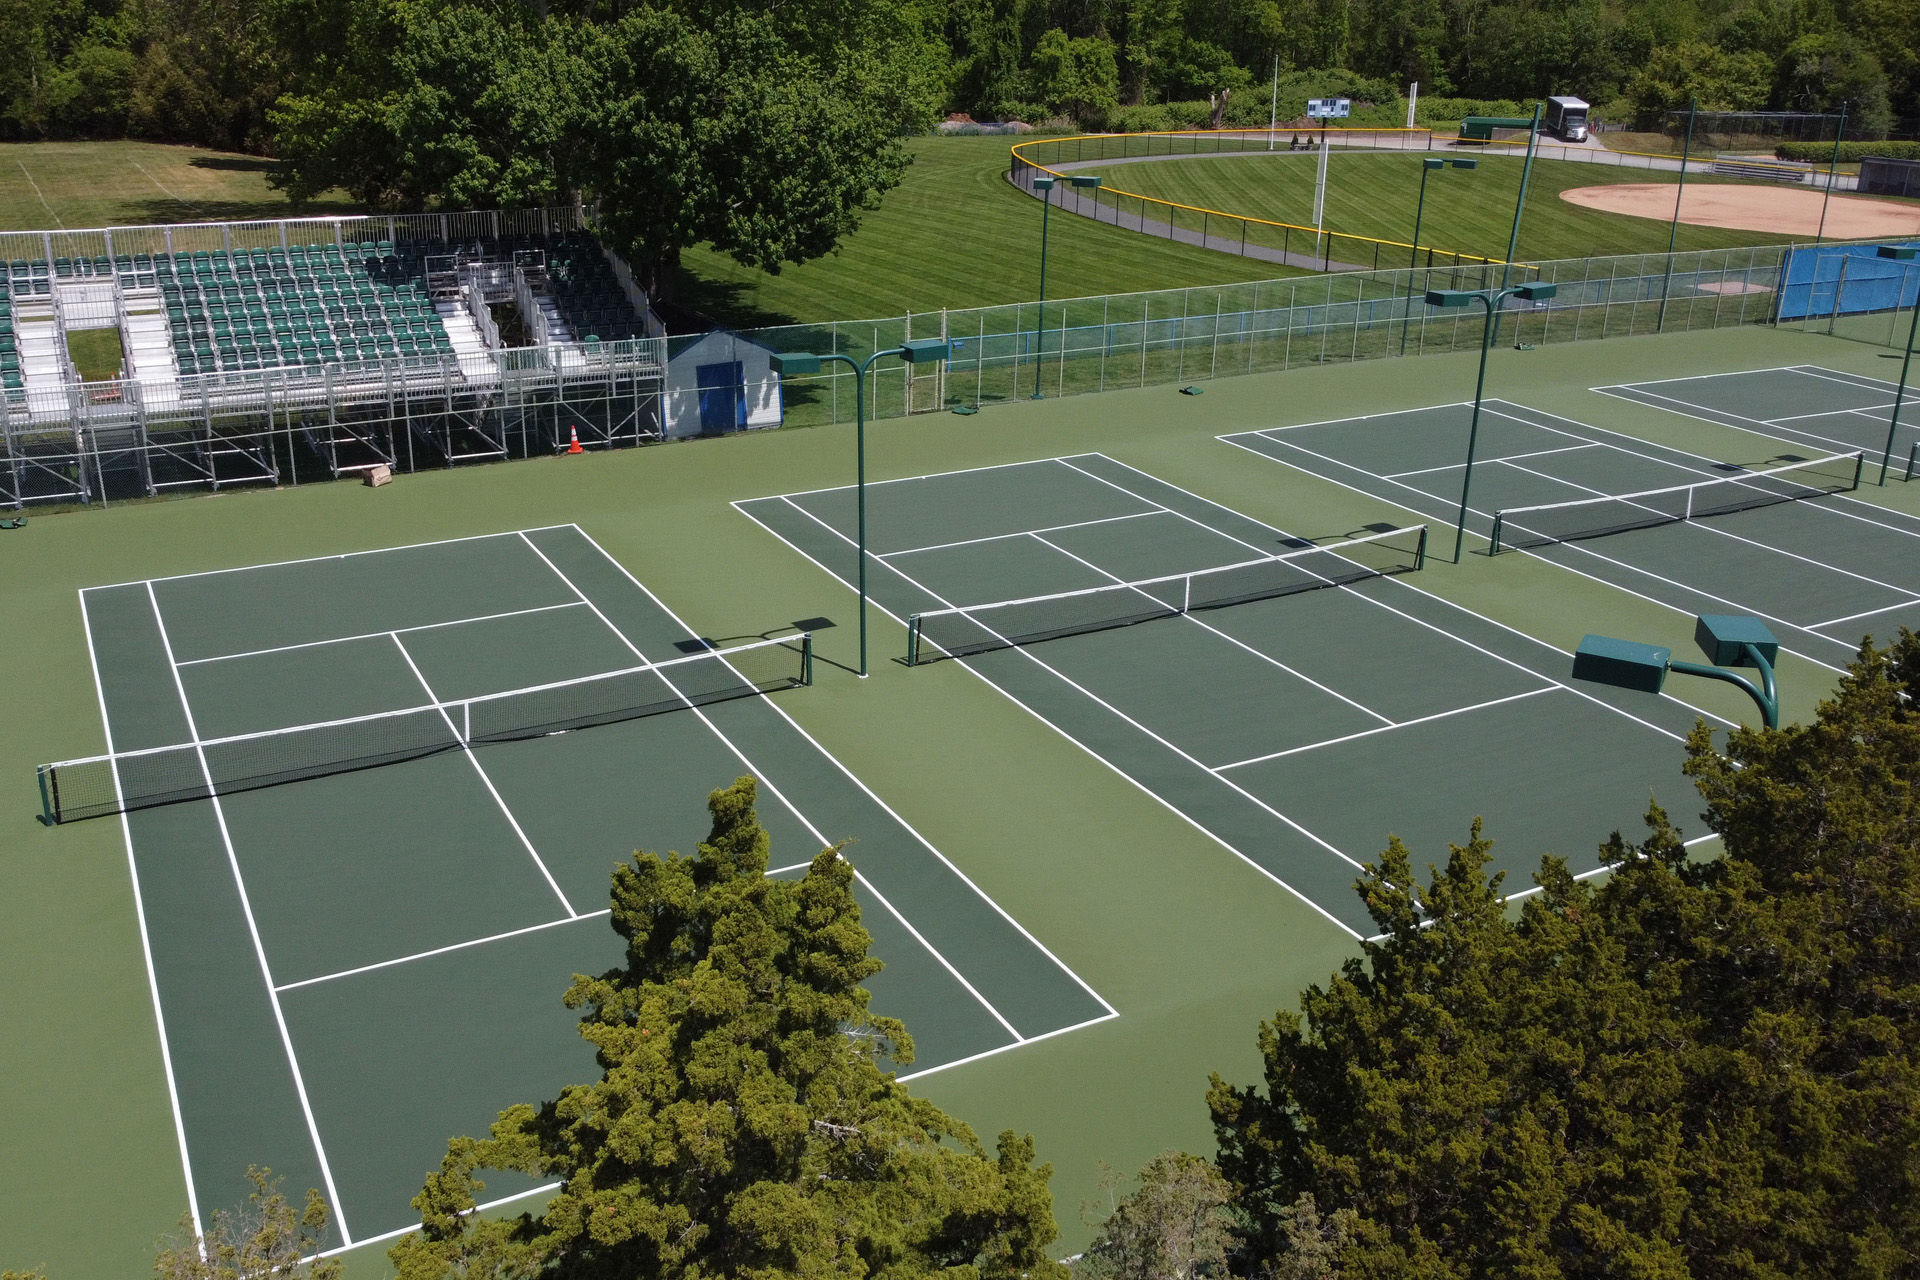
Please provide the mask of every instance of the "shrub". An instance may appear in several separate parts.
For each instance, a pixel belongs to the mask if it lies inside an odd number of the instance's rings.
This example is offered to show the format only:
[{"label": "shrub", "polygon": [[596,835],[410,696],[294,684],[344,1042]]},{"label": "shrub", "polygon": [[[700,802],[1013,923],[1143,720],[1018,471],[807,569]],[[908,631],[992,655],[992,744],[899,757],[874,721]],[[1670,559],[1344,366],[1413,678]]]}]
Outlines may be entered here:
[{"label": "shrub", "polygon": [[[1869,156],[1899,159],[1920,159],[1920,141],[1860,141],[1840,143],[1838,159],[1843,163],[1855,163]],[[1834,158],[1835,148],[1833,142],[1782,142],[1776,146],[1775,153],[1778,159],[1826,163]]]}]

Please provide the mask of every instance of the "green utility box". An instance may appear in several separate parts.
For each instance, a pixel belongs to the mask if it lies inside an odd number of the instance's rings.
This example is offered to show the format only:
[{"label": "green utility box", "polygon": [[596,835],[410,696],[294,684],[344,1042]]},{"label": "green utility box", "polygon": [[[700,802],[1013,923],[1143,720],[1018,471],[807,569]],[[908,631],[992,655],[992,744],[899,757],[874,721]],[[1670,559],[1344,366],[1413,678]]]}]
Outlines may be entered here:
[{"label": "green utility box", "polygon": [[1751,616],[1702,614],[1697,617],[1695,641],[1713,664],[1721,666],[1754,666],[1745,654],[1743,646],[1751,643],[1771,666],[1777,662],[1778,641],[1760,619]]},{"label": "green utility box", "polygon": [[1489,142],[1493,140],[1493,130],[1498,129],[1515,129],[1531,131],[1534,122],[1532,118],[1468,117],[1460,125],[1459,140],[1471,142]]},{"label": "green utility box", "polygon": [[1662,690],[1671,656],[1671,649],[1589,633],[1581,642],[1574,655],[1573,678],[1657,695]]}]

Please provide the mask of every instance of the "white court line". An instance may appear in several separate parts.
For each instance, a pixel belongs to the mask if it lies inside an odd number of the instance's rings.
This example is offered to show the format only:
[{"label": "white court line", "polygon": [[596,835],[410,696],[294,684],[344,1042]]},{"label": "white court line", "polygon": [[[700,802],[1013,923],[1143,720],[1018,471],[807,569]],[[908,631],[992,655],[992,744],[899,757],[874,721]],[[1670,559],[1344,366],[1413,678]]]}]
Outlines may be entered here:
[{"label": "white court line", "polygon": [[[1357,940],[1362,936],[1318,904],[1139,780],[1042,715],[1037,710],[968,663],[960,662],[960,666],[1049,729],[1207,838],[1300,901],[1350,937]],[[744,508],[743,502],[778,501],[778,497],[736,501],[732,505],[756,525],[851,592],[856,589],[839,574]],[[906,621],[878,601],[871,601],[874,607],[903,627]],[[796,505],[788,503],[803,516],[811,514]]]},{"label": "white court line", "polygon": [[[664,675],[662,680],[734,755],[752,776],[768,789],[809,831],[824,850],[834,844],[747,756],[740,748]],[[1021,1035],[987,998],[891,904],[855,867],[854,876],[867,886],[886,909],[973,998],[1018,1041]],[[609,630],[642,661],[647,661],[646,656],[553,561],[528,538],[527,543],[555,575],[586,604]],[[611,561],[612,557],[575,525],[570,527]],[[681,620],[674,616],[675,623],[693,635]],[[655,603],[672,616],[670,611],[654,597]],[[629,579],[640,585],[629,573]]]},{"label": "white court line", "polygon": [[[1388,726],[1394,723],[1390,718],[1298,671],[1270,655],[1203,621],[1188,611],[1179,616],[1295,678],[1351,706]],[[1033,538],[1046,546],[1083,564],[1120,585],[1127,585],[1125,580],[1090,561],[1054,544],[1038,534],[1033,534]],[[1146,592],[1138,592],[1145,598],[1161,604]]]},{"label": "white court line", "polygon": [[567,602],[561,604],[535,607],[453,620],[293,644],[185,660],[180,663],[182,667],[255,657],[297,650],[383,638],[393,635],[453,627],[563,609],[578,608],[578,602]]},{"label": "white court line", "polygon": [[[1904,594],[1920,600],[1920,594],[1839,566],[1820,561],[1777,545],[1740,535],[1708,520],[1686,519],[1669,522],[1697,529],[1801,562],[1819,569],[1855,579],[1873,586]],[[1574,488],[1601,497],[1613,497],[1605,491],[1515,465],[1515,470]]]},{"label": "white court line", "polygon": [[[1572,685],[1537,671],[1438,625],[1392,606],[1368,594],[1346,587],[1341,589],[1355,597],[1535,678],[1544,680],[1578,697],[1677,741],[1685,741],[1683,737],[1612,705]],[[1403,575],[1381,579],[1472,618],[1564,658],[1571,658],[1570,654],[1517,628],[1483,615],[1414,584]],[[1290,537],[1284,531],[1117,460],[1108,458],[1109,462],[1232,516],[1248,520],[1283,537]],[[1731,725],[1736,723],[1705,711],[1671,695],[1660,695],[1695,713]]]},{"label": "white court line", "polygon": [[[1594,448],[1607,448],[1603,442],[1589,441],[1582,444],[1552,449],[1483,459],[1487,463],[1510,463],[1517,460]],[[1456,463],[1441,466],[1409,470],[1400,472],[1382,474],[1382,479],[1397,479],[1401,477],[1461,469],[1465,463]]]},{"label": "white court line", "polygon": [[1869,414],[1876,410],[1891,410],[1892,405],[1890,401],[1884,404],[1861,406],[1846,406],[1800,414],[1784,415],[1764,421],[1776,425],[1812,418],[1822,418],[1845,414]]},{"label": "white court line", "polygon": [[1920,601],[1920,596],[1872,610],[1811,624],[1805,630],[1818,631],[1825,628],[1870,617],[1897,609],[1909,607]]},{"label": "white court line", "polygon": [[1021,1048],[1085,1029],[1114,1019],[1120,1016],[1115,1012],[1043,1033],[1012,1044],[1001,1046],[956,1059],[928,1068],[896,1077],[896,1082],[904,1083],[993,1057]]},{"label": "white court line", "polygon": [[[959,472],[944,472],[880,480],[868,480],[865,485],[870,489],[881,486],[944,478],[951,475],[1016,468],[1035,465],[1053,459],[1040,459],[988,465]],[[753,502],[795,498],[835,492],[853,487],[842,484],[813,489],[762,495],[757,497],[736,500],[735,506],[739,502]],[[572,527],[578,529],[578,525],[549,527]]]},{"label": "white court line", "polygon": [[1146,518],[1161,514],[1159,509],[1047,527],[1036,531],[1020,531],[886,552],[874,552],[869,547],[869,554],[881,560],[924,552],[1009,540],[1031,536],[1035,533],[1050,533]]},{"label": "white court line", "polygon": [[274,988],[280,993],[406,964],[579,922],[610,914],[610,907],[599,910],[544,922],[488,936],[470,939],[411,954],[286,983]]},{"label": "white court line", "polygon": [[[344,560],[384,554],[390,552],[456,544],[498,538],[511,538],[521,535],[520,529],[500,532],[445,539],[438,539],[351,552],[314,556],[271,562],[99,585],[87,589],[102,590],[117,586],[130,586],[188,580],[201,577],[243,573],[258,569],[277,568],[335,560]],[[532,532],[567,526],[555,525],[535,528]]]},{"label": "white court line", "polygon": [[578,918],[579,914],[572,906],[516,817],[477,758],[469,742],[465,739],[397,634],[389,633],[396,647],[431,703],[435,705],[453,738],[459,742],[462,751],[520,842],[570,917]]},{"label": "white court line", "polygon": [[[1357,869],[1361,865],[1335,846],[1290,817],[1225,777],[1193,755],[1143,724],[1031,652],[1029,646],[1009,646],[1010,650],[1025,657],[1118,719],[1132,726],[1142,734],[1216,779],[1303,836]],[[888,566],[912,586],[949,608],[959,608],[899,569]],[[821,527],[850,542],[845,536],[816,518]]]},{"label": "white court line", "polygon": [[[1117,1010],[949,859],[933,844],[880,797],[856,774],[821,744],[777,702],[767,699],[766,704],[876,805],[1037,950],[1051,961],[1086,993],[1108,1011],[1107,1018],[1118,1018]],[[583,529],[574,525],[569,526],[652,601],[678,625],[692,633],[683,619]],[[1048,1034],[1029,1038],[1029,1042],[1046,1038]]]},{"label": "white court line", "polygon": [[[1826,495],[1833,499],[1832,503],[1802,502],[1792,504],[1800,509],[1818,512],[1852,520],[1907,537],[1920,538],[1920,531],[1889,523],[1885,520],[1843,509],[1839,504],[1849,504],[1884,517],[1897,517],[1911,521],[1913,517],[1904,512],[1860,499],[1847,492]],[[1519,410],[1579,426],[1586,430],[1620,438],[1641,446],[1696,460],[1708,467],[1718,468],[1722,464],[1716,459],[1672,446],[1649,441],[1607,428],[1585,423],[1510,402],[1500,402]],[[1685,471],[1690,467],[1651,454],[1645,454],[1619,446],[1612,446],[1620,451],[1649,459]],[[1870,460],[1872,453],[1871,448],[1840,442],[1842,453],[1860,453]],[[1697,473],[1709,478],[1725,478],[1726,473],[1692,468]],[[1789,444],[1794,442],[1766,436],[1777,443]]]},{"label": "white court line", "polygon": [[[1683,737],[1609,703],[1577,687],[1562,682],[1455,634],[1433,623],[1396,609],[1362,593],[1354,593],[1358,598],[1366,600],[1477,651],[1499,662],[1540,679],[1546,679],[1578,697],[1677,741],[1685,741]],[[1235,436],[1247,435],[1264,436],[1263,432],[1253,431],[1215,437],[1218,441],[1246,451],[1273,463],[1341,487],[1375,500],[1389,503],[1424,519],[1434,518],[1427,513],[1394,501],[1390,498],[1307,469],[1241,443]],[[1401,577],[1395,577],[1390,580],[1400,587],[1462,613],[1479,621],[1564,657],[1572,656],[1541,639],[1506,623],[1479,613],[1433,592],[1412,584]],[[1651,604],[1689,617],[1694,616],[1691,612],[1652,597],[1643,595],[1628,588],[1543,558],[1526,549],[1520,549],[1518,553],[1572,573]],[[1738,723],[1698,707],[1668,692],[1662,692],[1657,698],[1673,702],[1700,716],[1731,726]],[[1212,501],[1192,495],[1202,502]],[[1823,666],[1812,658],[1805,659]],[[1359,472],[1371,477],[1373,473]],[[1299,449],[1298,445],[1285,447]],[[1348,469],[1359,471],[1354,466]],[[1283,442],[1269,441],[1276,444]]]},{"label": "white court line", "polygon": [[1558,686],[1550,684],[1532,690],[1379,727],[1218,766],[1222,770],[1235,769],[1373,736],[1473,712],[1549,693],[1565,691]]},{"label": "white court line", "polygon": [[[1571,553],[1577,553],[1614,566],[1628,572],[1641,575],[1684,592],[1691,593],[1706,599],[1730,605],[1792,629],[1805,632],[1799,625],[1767,614],[1743,603],[1720,596],[1699,587],[1669,579],[1644,568],[1599,553],[1583,542],[1564,542],[1555,545]],[[1526,548],[1514,548],[1518,553],[1583,577],[1614,590],[1618,590],[1636,598],[1674,612],[1691,617],[1697,612],[1637,591],[1627,586],[1587,573],[1539,554],[1538,549]],[[1417,508],[1393,501],[1390,497],[1335,479],[1323,473],[1296,466],[1282,459],[1245,445],[1228,435],[1215,438],[1283,466],[1288,466],[1305,474],[1341,486],[1379,501],[1385,501],[1427,519],[1436,518]],[[1274,444],[1299,451],[1328,464],[1344,468],[1373,479],[1381,479],[1377,475],[1350,464],[1306,450],[1300,446],[1277,440],[1269,440]],[[1844,674],[1844,670],[1815,658],[1801,651],[1783,645],[1782,649],[1798,657],[1837,673]],[[1600,704],[1630,718],[1639,719],[1602,701]],[[1254,431],[1234,434],[1260,436],[1267,439],[1265,432]],[[1486,516],[1486,512],[1470,507],[1470,514]],[[1579,696],[1590,698],[1592,696],[1566,685]],[[1417,490],[1412,491],[1435,501],[1441,500]],[[1840,643],[1827,637],[1815,635],[1820,639],[1836,644]],[[1476,532],[1472,535],[1484,543],[1486,537]],[[1482,619],[1503,627],[1507,625],[1491,619]],[[1521,635],[1527,634],[1512,628],[1505,628]],[[1424,594],[1429,594],[1416,587],[1408,587]],[[1661,697],[1672,698],[1671,694],[1661,693]],[[1683,705],[1691,707],[1688,703],[1676,698]],[[1528,635],[1527,639],[1537,639]],[[1699,714],[1710,714],[1703,711]]]},{"label": "white court line", "polygon": [[[188,1201],[190,1221],[197,1237],[204,1236],[203,1226],[159,987],[128,814],[123,807],[119,814],[153,1011],[157,1029],[167,1089]],[[90,618],[84,589],[78,593],[90,666],[96,685],[96,693],[109,759],[115,753],[113,734],[96,653],[92,643]],[[111,766],[117,802],[124,799],[117,761]]]},{"label": "white court line", "polygon": [[201,771],[210,793],[209,799],[227,857],[260,972],[266,984],[269,999],[316,1158],[319,1163],[335,1223],[346,1246],[353,1244],[339,1192],[320,1136],[302,1072],[277,991],[224,812],[224,803],[215,790],[213,775],[200,742],[197,725],[173,656],[171,643],[152,583],[148,582],[146,590],[190,736],[200,761]]},{"label": "white court line", "polygon": [[[1732,411],[1675,399],[1629,384],[1623,384],[1618,388],[1608,387],[1592,388],[1596,393],[1658,409],[1737,430],[1744,430],[1782,444],[1802,444],[1807,441],[1815,441],[1841,449],[1861,449],[1859,444],[1820,433],[1779,425],[1768,420],[1756,419]],[[1800,439],[1784,439],[1778,432],[1788,433]],[[1651,399],[1666,401],[1666,405],[1648,403]],[[1641,395],[1648,399],[1635,399]],[[1707,414],[1722,415],[1716,418]]]},{"label": "white court line", "polygon": [[[357,1242],[321,1252],[300,1260],[304,1263],[335,1257],[354,1249],[387,1241],[411,1234],[421,1229],[418,1223],[365,1238]],[[472,1209],[464,1211],[456,1216],[467,1216],[483,1213],[537,1195],[558,1191],[566,1183],[557,1181],[540,1185],[521,1192],[477,1205]]]}]

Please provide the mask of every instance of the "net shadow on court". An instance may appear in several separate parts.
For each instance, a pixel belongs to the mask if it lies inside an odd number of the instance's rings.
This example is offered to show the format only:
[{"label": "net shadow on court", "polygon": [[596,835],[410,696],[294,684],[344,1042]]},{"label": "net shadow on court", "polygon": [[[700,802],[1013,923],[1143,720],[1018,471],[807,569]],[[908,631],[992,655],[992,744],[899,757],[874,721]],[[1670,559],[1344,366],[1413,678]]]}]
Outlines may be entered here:
[{"label": "net shadow on court", "polygon": [[[987,682],[1355,937],[1375,932],[1353,885],[1393,832],[1412,846],[1418,864],[1445,860],[1447,840],[1463,840],[1475,815],[1485,815],[1499,865],[1518,873],[1517,891],[1543,851],[1568,855],[1581,873],[1594,867],[1595,833],[1636,828],[1652,789],[1671,789],[1696,710],[1674,699],[1621,698],[1565,683],[1568,655],[1425,592],[1403,563],[1344,572],[1381,531],[1356,529],[1311,539],[1255,521],[1097,453],[869,485],[869,586],[876,604],[914,631],[916,663],[941,658],[927,647],[956,636],[958,657],[932,661],[915,679],[942,680],[958,667]],[[736,502],[736,507],[848,587],[855,580],[854,491],[840,488]],[[1281,566],[1304,553],[1324,585],[1299,590],[1280,580],[1259,594],[1191,610],[1167,608],[1182,593],[1152,586],[1266,558]],[[1003,602],[1061,593],[1110,594],[1111,612],[1032,635],[1008,633]],[[964,620],[934,630],[933,617]]]},{"label": "net shadow on court", "polygon": [[[1838,671],[1853,657],[1863,634],[1890,635],[1901,625],[1920,627],[1920,520],[1849,496],[1866,460],[1858,453],[1831,453],[1843,440],[1800,441],[1776,437],[1740,460],[1710,458],[1502,400],[1484,401],[1467,524],[1469,554],[1487,554],[1499,520],[1503,555],[1530,555],[1685,613],[1741,613],[1766,619],[1788,650]],[[1472,406],[1452,404],[1222,436],[1224,442],[1448,525],[1457,521]],[[1698,518],[1680,518],[1690,505]]]},{"label": "net shadow on court", "polygon": [[[599,1075],[560,998],[574,972],[598,973],[622,963],[622,942],[606,921],[610,869],[637,848],[691,853],[708,828],[705,795],[744,773],[756,776],[779,875],[798,876],[817,850],[849,838],[864,921],[887,968],[870,982],[876,1011],[904,1018],[917,1041],[912,1073],[934,1071],[1115,1016],[1111,1008],[803,732],[778,703],[806,677],[798,638],[717,654],[576,527],[558,527],[91,589],[81,597],[112,752],[105,808],[125,823],[190,1194],[199,1217],[242,1201],[250,1163],[327,1194],[340,1247],[396,1236],[418,1221],[408,1202],[453,1135],[482,1133],[500,1109]],[[524,1177],[489,1173],[489,1195],[509,1198],[539,1189]],[[69,771],[75,804],[95,772]]]}]

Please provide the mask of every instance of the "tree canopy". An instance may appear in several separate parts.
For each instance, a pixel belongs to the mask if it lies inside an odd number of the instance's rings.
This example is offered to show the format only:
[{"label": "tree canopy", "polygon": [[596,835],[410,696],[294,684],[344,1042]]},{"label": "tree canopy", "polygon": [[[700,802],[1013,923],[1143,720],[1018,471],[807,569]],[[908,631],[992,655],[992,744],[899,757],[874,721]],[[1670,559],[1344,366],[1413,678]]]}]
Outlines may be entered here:
[{"label": "tree canopy", "polygon": [[[555,1100],[504,1110],[486,1138],[457,1137],[415,1201],[424,1229],[391,1250],[402,1280],[535,1273],[569,1277],[851,1276],[1065,1277],[1042,1251],[1055,1237],[1046,1165],[1035,1166],[1032,1140],[1004,1132],[990,1157],[967,1126],[912,1095],[881,1064],[911,1062],[911,1039],[900,1022],[870,1014],[862,982],[878,971],[852,890],[854,871],[835,848],[821,852],[798,883],[766,877],[770,843],[754,812],[755,782],[744,777],[709,798],[713,829],[692,858],[639,853],[613,875],[611,924],[627,942],[625,965],[596,977],[578,976],[565,996],[604,1072],[598,1082],[565,1088]],[[483,1169],[509,1169],[564,1183],[542,1215],[499,1221],[471,1218]]]},{"label": "tree canopy", "polygon": [[1361,886],[1382,935],[1329,982],[1259,1028],[1263,1084],[1234,1087],[1216,1076],[1207,1096],[1250,1267],[1270,1266],[1290,1251],[1289,1206],[1306,1193],[1323,1209],[1353,1214],[1343,1276],[1897,1277],[1910,1275],[1920,1238],[1920,639],[1905,631],[1889,649],[1866,647],[1812,723],[1775,731],[1736,729],[1720,752],[1703,724],[1689,739],[1687,764],[1725,856],[1693,862],[1664,810],[1653,804],[1640,844],[1614,836],[1601,855],[1619,867],[1597,888],[1548,857],[1537,878],[1541,891],[1510,912],[1479,825],[1421,885],[1408,850],[1395,839]]}]

